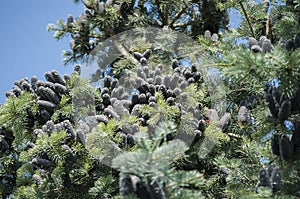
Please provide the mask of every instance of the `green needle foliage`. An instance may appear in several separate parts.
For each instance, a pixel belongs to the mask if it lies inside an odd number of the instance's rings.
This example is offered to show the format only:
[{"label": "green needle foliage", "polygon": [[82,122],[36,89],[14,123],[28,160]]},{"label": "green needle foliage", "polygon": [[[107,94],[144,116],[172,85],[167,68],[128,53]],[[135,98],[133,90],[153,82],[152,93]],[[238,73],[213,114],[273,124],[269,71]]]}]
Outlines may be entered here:
[{"label": "green needle foliage", "polygon": [[[48,25],[48,30],[54,32],[54,38],[58,40],[71,36],[70,49],[63,52],[65,64],[77,63],[72,74],[62,77],[56,71],[46,72],[46,81],[25,78],[15,82],[13,88],[6,93],[7,100],[0,108],[0,193],[2,198],[105,198],[128,199],[237,198],[300,198],[300,62],[299,0],[274,1],[186,0],[175,1],[155,0],[81,0],[72,1],[84,5],[84,13],[77,17],[70,16]],[[88,80],[80,77],[81,72],[79,64],[83,61],[93,61],[96,56],[102,64]],[[230,9],[236,9],[242,21],[236,29],[228,27]],[[107,39],[127,30],[132,30],[132,34],[120,34],[121,39],[112,46]],[[152,28],[155,33],[148,42],[145,28]],[[216,72],[202,72],[210,68]]]}]

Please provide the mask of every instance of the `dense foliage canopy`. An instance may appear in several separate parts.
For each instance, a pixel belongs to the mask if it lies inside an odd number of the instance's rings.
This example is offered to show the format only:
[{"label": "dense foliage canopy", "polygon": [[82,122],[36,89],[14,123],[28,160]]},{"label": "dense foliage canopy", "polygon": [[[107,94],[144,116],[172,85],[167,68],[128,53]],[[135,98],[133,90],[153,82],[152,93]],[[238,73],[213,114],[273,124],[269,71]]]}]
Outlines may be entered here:
[{"label": "dense foliage canopy", "polygon": [[[84,4],[84,13],[77,17],[70,15],[48,26],[48,30],[53,32],[56,40],[71,36],[70,49],[63,52],[65,65],[75,64],[73,74],[61,76],[56,70],[45,73],[45,82],[34,77],[15,81],[12,89],[6,93],[7,99],[0,109],[0,193],[3,198],[137,198],[145,199],[181,198],[300,198],[300,18],[300,0],[275,1],[187,0],[74,0],[74,3]],[[230,28],[229,9],[236,9],[243,19],[237,29]],[[83,78],[86,64],[96,60],[96,68],[88,78]]]}]

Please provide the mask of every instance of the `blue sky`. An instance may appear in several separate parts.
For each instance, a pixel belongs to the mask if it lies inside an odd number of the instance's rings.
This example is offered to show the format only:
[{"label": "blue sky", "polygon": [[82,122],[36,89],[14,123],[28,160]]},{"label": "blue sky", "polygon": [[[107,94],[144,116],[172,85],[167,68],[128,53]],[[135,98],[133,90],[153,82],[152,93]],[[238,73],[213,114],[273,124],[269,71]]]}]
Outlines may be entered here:
[{"label": "blue sky", "polygon": [[69,49],[69,38],[65,38],[61,41],[56,41],[53,37],[53,32],[47,32],[46,28],[48,23],[56,23],[57,19],[66,18],[68,14],[72,14],[76,18],[80,13],[84,11],[82,4],[74,4],[72,0],[9,0],[1,2],[0,13],[1,24],[0,39],[1,46],[0,55],[0,66],[1,70],[0,75],[0,104],[6,101],[5,92],[13,87],[14,81],[26,77],[30,78],[35,75],[40,79],[44,80],[44,73],[50,70],[56,69],[62,74],[69,73],[73,70],[73,65],[63,66],[61,52],[65,49]]},{"label": "blue sky", "polygon": [[[47,32],[46,28],[48,23],[55,23],[59,19],[66,19],[68,14],[73,14],[74,18],[84,11],[83,4],[76,4],[71,0],[29,0],[25,1],[21,0],[8,0],[2,2],[0,9],[0,18],[2,21],[0,35],[1,50],[0,51],[0,66],[1,70],[0,75],[0,104],[4,103],[6,99],[5,92],[12,88],[15,80],[19,80],[25,77],[31,78],[32,76],[36,76],[40,79],[44,80],[44,73],[54,69],[58,70],[61,74],[70,73],[73,69],[73,65],[64,66],[62,63],[62,58],[61,54],[62,50],[69,49],[69,42],[70,38],[64,38],[60,41],[56,41],[53,37],[53,32]],[[231,23],[231,25],[236,25],[237,16]],[[236,16],[236,12],[232,15]]]}]

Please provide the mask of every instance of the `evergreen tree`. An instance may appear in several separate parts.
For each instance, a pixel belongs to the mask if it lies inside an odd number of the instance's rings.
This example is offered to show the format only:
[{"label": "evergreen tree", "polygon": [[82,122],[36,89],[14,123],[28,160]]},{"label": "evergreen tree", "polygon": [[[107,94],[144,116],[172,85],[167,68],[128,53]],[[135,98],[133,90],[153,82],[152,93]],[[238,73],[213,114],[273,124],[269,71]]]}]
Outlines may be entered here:
[{"label": "evergreen tree", "polygon": [[[3,198],[153,198],[300,198],[300,118],[300,85],[299,57],[300,53],[299,10],[300,0],[282,2],[272,1],[197,1],[191,0],[179,1],[81,0],[74,3],[84,3],[85,13],[75,18],[69,14],[66,19],[48,26],[57,40],[69,34],[73,38],[70,42],[71,51],[64,51],[65,64],[87,61],[95,61],[95,57],[101,58],[101,62],[89,79],[80,78],[84,66],[76,65],[72,74],[62,76],[55,70],[45,73],[46,82],[33,77],[15,81],[13,88],[6,93],[7,101],[0,107],[0,192]],[[228,9],[238,9],[243,20],[236,30],[228,29]],[[154,44],[145,38],[153,36],[142,28],[150,28],[155,33]],[[225,109],[214,106],[226,95]],[[119,41],[108,45],[107,39],[119,34]],[[215,72],[211,73],[206,67],[214,67]],[[181,41],[180,45],[169,47],[177,41]],[[99,83],[96,87],[91,86],[95,81]],[[133,34],[121,34],[126,30]],[[122,56],[111,56],[116,52]]]}]

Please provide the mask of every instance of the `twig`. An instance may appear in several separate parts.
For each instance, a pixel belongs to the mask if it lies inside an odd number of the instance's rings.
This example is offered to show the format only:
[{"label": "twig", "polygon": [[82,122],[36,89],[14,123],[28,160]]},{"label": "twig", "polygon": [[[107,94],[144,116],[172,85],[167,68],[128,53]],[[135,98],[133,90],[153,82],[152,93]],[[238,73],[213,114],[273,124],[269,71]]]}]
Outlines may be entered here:
[{"label": "twig", "polygon": [[241,89],[237,89],[229,91],[227,94],[228,95],[235,92],[248,91],[248,89],[246,88],[239,88]]},{"label": "twig", "polygon": [[240,5],[244,14],[249,25],[250,29],[251,32],[253,37],[255,37],[254,31],[249,18],[244,6],[242,2],[240,2]]},{"label": "twig", "polygon": [[228,136],[231,137],[238,139],[242,139],[243,137],[239,135],[231,133],[227,133]]},{"label": "twig", "polygon": [[120,42],[116,41],[114,41],[114,43],[118,50],[119,50],[120,54],[129,59],[135,64],[138,65],[139,63],[125,48]]},{"label": "twig", "polygon": [[269,35],[271,26],[270,22],[271,18],[270,20],[270,14],[269,16],[268,11],[270,7],[270,2],[268,1],[264,2],[266,3],[266,10],[265,11],[267,16],[266,23],[266,36],[268,36]]},{"label": "twig", "polygon": [[213,66],[217,67],[220,67],[233,66],[233,64],[221,63],[217,63],[215,64],[205,64],[200,66],[203,67],[215,67]]},{"label": "twig", "polygon": [[185,23],[181,23],[173,24],[172,27],[175,28],[179,28],[186,27],[193,24],[192,21],[190,22]]},{"label": "twig", "polygon": [[236,171],[244,178],[250,182],[253,182],[253,180],[251,179],[245,174],[238,169],[236,167]]},{"label": "twig", "polygon": [[183,6],[185,7],[181,7],[183,8],[177,13],[173,19],[170,24],[171,27],[173,27],[173,25],[177,20],[183,13],[187,7],[187,5]]}]

